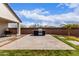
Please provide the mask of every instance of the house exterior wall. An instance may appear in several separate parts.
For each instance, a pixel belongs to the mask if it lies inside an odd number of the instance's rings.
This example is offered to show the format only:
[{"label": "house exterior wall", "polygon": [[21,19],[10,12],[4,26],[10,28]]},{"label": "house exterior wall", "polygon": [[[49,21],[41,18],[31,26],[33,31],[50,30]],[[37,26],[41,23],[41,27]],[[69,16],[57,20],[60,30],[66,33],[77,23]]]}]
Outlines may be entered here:
[{"label": "house exterior wall", "polygon": [[0,3],[0,17],[3,18],[4,18],[11,21],[16,22],[20,22],[12,13],[5,4]]}]

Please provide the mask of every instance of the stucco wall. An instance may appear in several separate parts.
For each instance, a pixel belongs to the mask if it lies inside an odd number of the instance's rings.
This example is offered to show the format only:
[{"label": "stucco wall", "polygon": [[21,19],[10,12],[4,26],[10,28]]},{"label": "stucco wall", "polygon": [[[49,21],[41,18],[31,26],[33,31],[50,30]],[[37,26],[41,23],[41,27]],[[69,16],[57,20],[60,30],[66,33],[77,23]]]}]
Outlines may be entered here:
[{"label": "stucco wall", "polygon": [[0,22],[0,37],[2,34],[8,26],[8,23],[2,22]]},{"label": "stucco wall", "polygon": [[12,13],[6,6],[7,5],[5,5],[1,3],[0,4],[0,17],[10,20],[15,22],[19,22],[19,21]]}]

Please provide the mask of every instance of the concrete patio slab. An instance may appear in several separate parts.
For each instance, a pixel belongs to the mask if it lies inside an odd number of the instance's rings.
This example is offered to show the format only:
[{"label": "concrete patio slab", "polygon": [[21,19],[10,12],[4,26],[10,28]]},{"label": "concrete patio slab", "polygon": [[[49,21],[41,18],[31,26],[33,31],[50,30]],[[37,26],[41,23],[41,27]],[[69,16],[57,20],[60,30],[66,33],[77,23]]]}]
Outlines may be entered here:
[{"label": "concrete patio slab", "polygon": [[0,47],[0,50],[17,50],[15,49],[24,50],[24,49],[31,50],[76,50],[63,42],[55,38],[51,35],[48,34],[44,36],[32,36],[29,34],[30,35],[25,35],[25,36],[15,41],[14,41],[11,43],[4,46]]},{"label": "concrete patio slab", "polygon": [[1,47],[10,43],[14,41],[23,37],[24,35],[17,36],[15,35],[10,35],[12,36],[2,37],[0,39],[0,47]]}]

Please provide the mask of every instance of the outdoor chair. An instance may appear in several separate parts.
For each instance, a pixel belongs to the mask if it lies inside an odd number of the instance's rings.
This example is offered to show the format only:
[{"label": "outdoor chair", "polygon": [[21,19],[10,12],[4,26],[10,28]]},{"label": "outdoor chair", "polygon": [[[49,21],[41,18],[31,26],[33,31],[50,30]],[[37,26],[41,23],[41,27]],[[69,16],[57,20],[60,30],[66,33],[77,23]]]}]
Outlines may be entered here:
[{"label": "outdoor chair", "polygon": [[5,30],[4,33],[5,36],[11,36],[11,32],[9,30]]}]

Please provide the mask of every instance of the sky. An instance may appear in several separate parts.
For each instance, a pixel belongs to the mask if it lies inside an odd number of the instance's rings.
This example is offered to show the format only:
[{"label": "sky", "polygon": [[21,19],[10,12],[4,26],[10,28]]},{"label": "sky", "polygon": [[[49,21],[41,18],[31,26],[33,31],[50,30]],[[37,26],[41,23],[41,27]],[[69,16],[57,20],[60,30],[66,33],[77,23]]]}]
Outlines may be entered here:
[{"label": "sky", "polygon": [[56,26],[60,26],[66,24],[78,24],[79,22],[79,6],[78,8],[79,4],[77,3],[10,3],[9,5],[12,9],[18,16],[22,21],[22,23],[29,26],[29,25],[38,24],[43,26],[44,25]]}]

